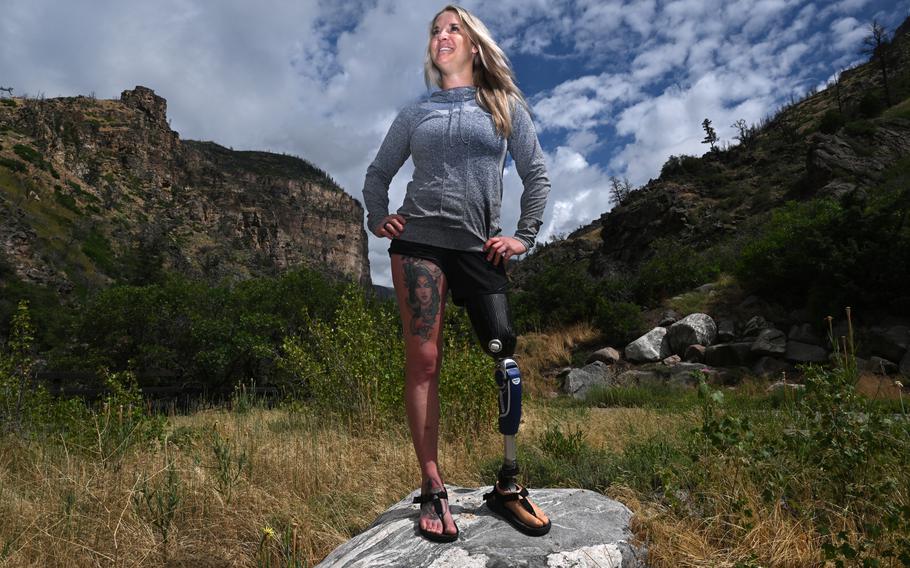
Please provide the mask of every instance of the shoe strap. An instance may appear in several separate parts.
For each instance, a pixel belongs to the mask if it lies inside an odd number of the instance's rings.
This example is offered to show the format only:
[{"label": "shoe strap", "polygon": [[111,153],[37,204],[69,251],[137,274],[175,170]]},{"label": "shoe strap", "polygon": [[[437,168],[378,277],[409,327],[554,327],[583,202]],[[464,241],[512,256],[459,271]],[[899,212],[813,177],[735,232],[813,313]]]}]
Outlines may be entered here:
[{"label": "shoe strap", "polygon": [[437,502],[441,499],[445,499],[448,500],[447,492],[444,488],[441,491],[433,493],[422,494],[416,497],[414,497],[412,503],[421,504],[431,502]]}]

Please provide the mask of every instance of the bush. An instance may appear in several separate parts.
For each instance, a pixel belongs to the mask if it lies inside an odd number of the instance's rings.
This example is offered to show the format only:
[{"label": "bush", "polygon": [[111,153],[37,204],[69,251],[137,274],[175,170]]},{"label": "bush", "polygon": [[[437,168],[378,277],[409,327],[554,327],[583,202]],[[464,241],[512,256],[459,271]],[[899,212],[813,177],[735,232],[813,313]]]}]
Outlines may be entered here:
[{"label": "bush", "polygon": [[30,146],[19,144],[15,144],[13,147],[13,151],[21,158],[27,162],[29,162],[38,166],[42,166],[43,162],[41,154],[35,149]]},{"label": "bush", "polygon": [[594,308],[598,294],[598,284],[581,263],[558,264],[549,263],[527,279],[524,289],[513,294],[512,309],[518,333],[555,326],[569,324],[591,319],[594,314]]},{"label": "bush", "polygon": [[665,297],[712,280],[719,273],[719,268],[714,261],[708,259],[693,247],[666,239],[657,239],[651,245],[652,256],[640,265],[637,271],[634,290],[636,300],[643,304],[651,304]]},{"label": "bush", "polygon": [[664,164],[661,169],[660,179],[667,179],[676,178],[684,176],[698,176],[704,171],[705,167],[704,161],[696,156],[686,155],[671,155]]},{"label": "bush", "polygon": [[[288,336],[283,342],[281,366],[298,381],[298,391],[304,393],[315,406],[341,417],[349,424],[359,429],[374,429],[390,422],[401,423],[404,419],[404,341],[400,333],[399,316],[391,304],[369,306],[359,288],[350,287],[343,294],[335,321],[331,322],[310,319],[306,334]],[[440,376],[440,392],[441,414],[450,431],[463,435],[491,428],[495,413],[496,386],[492,380],[489,360],[477,346],[472,338],[459,331],[467,327],[466,316],[459,310],[449,310],[448,318],[455,322],[445,324],[445,355]]]},{"label": "bush", "polygon": [[856,113],[859,117],[868,118],[873,118],[882,113],[886,105],[879,95],[874,92],[870,91],[865,93],[865,94],[857,105],[856,109]]},{"label": "bush", "polygon": [[839,130],[845,123],[845,118],[839,111],[833,110],[828,110],[822,117],[819,126],[819,131],[826,134],[833,134]]},{"label": "bush", "polygon": [[735,270],[740,281],[747,288],[791,306],[806,304],[818,315],[829,313],[838,305],[869,306],[890,306],[895,298],[906,295],[905,275],[910,273],[910,224],[907,219],[910,202],[910,159],[904,158],[887,171],[881,184],[871,190],[865,203],[841,203],[828,197],[801,203],[790,202],[773,213],[770,220],[743,249]]},{"label": "bush", "polygon": [[0,157],[0,165],[14,172],[21,173],[27,172],[28,168],[27,164],[19,160]]},{"label": "bush", "polygon": [[239,381],[253,381],[258,384],[281,384],[284,376],[276,364],[282,338],[307,328],[310,318],[328,322],[334,318],[340,287],[313,270],[302,268],[275,278],[263,277],[231,285],[214,286],[176,276],[165,277],[163,283],[140,286],[117,285],[98,292],[80,308],[74,328],[74,344],[86,347],[60,355],[55,362],[74,368],[92,371],[99,366],[109,367],[116,372],[133,369],[143,384],[151,384],[154,377],[167,377],[171,380],[190,379],[225,393]]}]

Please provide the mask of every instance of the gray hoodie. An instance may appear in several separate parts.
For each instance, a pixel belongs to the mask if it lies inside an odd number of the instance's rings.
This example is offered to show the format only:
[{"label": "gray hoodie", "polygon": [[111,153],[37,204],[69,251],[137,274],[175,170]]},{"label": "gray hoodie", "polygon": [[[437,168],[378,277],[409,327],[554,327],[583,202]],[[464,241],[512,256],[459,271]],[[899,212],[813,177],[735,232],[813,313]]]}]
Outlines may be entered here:
[{"label": "gray hoodie", "polygon": [[491,115],[476,104],[475,87],[460,87],[433,92],[429,99],[406,106],[395,119],[366,175],[363,192],[368,228],[373,232],[388,213],[388,190],[391,180],[410,155],[413,159],[415,169],[403,203],[397,212],[408,220],[399,239],[459,250],[480,251],[487,239],[501,234],[500,216],[503,187],[502,176],[507,152],[511,154],[524,188],[521,198],[521,213],[515,237],[531,249],[541,224],[550,187],[543,156],[532,121],[523,104],[512,104],[512,132],[507,141],[496,132]]}]

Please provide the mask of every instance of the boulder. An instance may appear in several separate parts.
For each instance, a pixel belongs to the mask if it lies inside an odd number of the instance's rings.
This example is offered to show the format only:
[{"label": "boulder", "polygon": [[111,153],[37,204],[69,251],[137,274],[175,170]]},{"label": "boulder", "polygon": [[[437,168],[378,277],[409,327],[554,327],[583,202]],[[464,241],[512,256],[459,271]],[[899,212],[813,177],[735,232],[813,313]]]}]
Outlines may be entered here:
[{"label": "boulder", "polygon": [[702,345],[691,345],[687,348],[683,358],[684,361],[692,363],[700,363],[704,361],[706,347]]},{"label": "boulder", "polygon": [[789,341],[787,344],[785,359],[793,363],[801,363],[824,362],[828,359],[828,354],[825,349],[819,346],[804,343],[796,341]]},{"label": "boulder", "polygon": [[678,364],[682,361],[681,357],[678,355],[671,355],[663,360],[662,363],[668,367],[674,366]]},{"label": "boulder", "polygon": [[791,326],[788,336],[789,340],[797,341],[803,343],[825,347],[828,343],[816,329],[816,327],[808,323],[804,323]]},{"label": "boulder", "polygon": [[872,356],[867,364],[867,368],[874,373],[884,375],[898,374],[899,369],[898,365],[891,361],[877,356]]},{"label": "boulder", "polygon": [[584,399],[593,387],[608,387],[613,381],[614,373],[613,368],[600,361],[596,361],[579,369],[573,369],[568,372],[562,380],[562,388],[563,392],[577,399]]},{"label": "boulder", "polygon": [[461,532],[457,542],[444,544],[434,543],[420,536],[417,529],[418,506],[410,503],[419,491],[413,492],[386,511],[367,529],[330,553],[316,568],[472,568],[518,566],[535,568],[612,566],[618,568],[640,568],[644,566],[645,552],[631,544],[633,536],[629,525],[632,513],[625,505],[592,491],[579,489],[531,489],[531,496],[550,517],[552,524],[551,532],[541,537],[526,536],[489,511],[481,496],[492,488],[462,488],[449,485],[448,490],[453,517]]},{"label": "boulder", "polygon": [[910,347],[910,329],[906,326],[894,326],[889,328],[874,327],[866,333],[864,335],[862,343],[864,353],[881,357],[890,361],[900,361],[903,356]]},{"label": "boulder", "polygon": [[757,315],[748,320],[743,329],[743,337],[754,337],[758,335],[761,330],[772,328],[775,326],[760,315]]},{"label": "boulder", "polygon": [[713,319],[706,314],[698,313],[693,313],[670,326],[667,331],[667,335],[671,350],[674,354],[683,355],[689,345],[697,344],[707,346],[713,342],[717,333],[717,327]]},{"label": "boulder", "polygon": [[731,320],[720,320],[717,325],[717,332],[716,341],[720,343],[729,343],[735,341],[735,323]]},{"label": "boulder", "polygon": [[667,333],[666,328],[656,327],[650,331],[629,344],[625,348],[625,358],[630,361],[643,363],[644,362],[654,362],[662,360],[672,354],[670,348],[669,343],[666,337]]},{"label": "boulder", "polygon": [[775,329],[766,329],[759,330],[758,335],[752,344],[750,348],[753,354],[760,356],[783,356],[786,352],[786,347],[787,339],[785,335],[782,331]]},{"label": "boulder", "polygon": [[705,352],[705,361],[709,366],[720,367],[730,367],[744,365],[748,364],[752,357],[751,348],[752,342],[738,342],[738,343],[717,344],[708,347]]},{"label": "boulder", "polygon": [[778,376],[782,373],[788,373],[793,371],[793,366],[785,361],[774,357],[764,356],[759,359],[752,367],[752,372],[756,375],[762,377],[771,377]]},{"label": "boulder", "polygon": [[590,355],[586,361],[586,365],[596,361],[600,361],[609,365],[618,362],[621,358],[620,353],[615,349],[611,347],[605,347],[596,351]]},{"label": "boulder", "polygon": [[661,319],[657,325],[660,327],[668,327],[675,323],[679,320],[680,316],[675,310],[667,310],[662,313]]}]

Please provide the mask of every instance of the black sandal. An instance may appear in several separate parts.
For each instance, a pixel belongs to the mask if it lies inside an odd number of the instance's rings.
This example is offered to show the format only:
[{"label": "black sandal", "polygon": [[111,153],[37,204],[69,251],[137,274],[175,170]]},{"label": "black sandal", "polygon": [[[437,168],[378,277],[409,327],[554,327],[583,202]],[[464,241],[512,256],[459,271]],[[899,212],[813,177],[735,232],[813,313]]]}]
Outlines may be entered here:
[{"label": "black sandal", "polygon": [[544,526],[534,527],[526,524],[519,520],[513,512],[505,506],[505,503],[512,501],[519,501],[519,503],[527,512],[536,517],[533,508],[527,499],[529,494],[526,488],[520,486],[520,491],[503,494],[497,491],[495,484],[492,490],[484,495],[483,498],[488,508],[506,520],[514,527],[521,532],[530,536],[541,536],[547,534],[552,526],[549,518]]},{"label": "black sandal", "polygon": [[[443,524],[443,531],[445,530],[444,515],[444,509],[441,502],[442,499],[448,500],[447,492],[444,487],[441,491],[421,495],[413,499],[413,503],[421,505],[432,501],[435,513]],[[456,525],[456,533],[450,534],[444,532],[436,533],[428,531],[419,526],[419,520],[418,525],[420,534],[431,541],[446,543],[457,541],[460,531]]]}]

